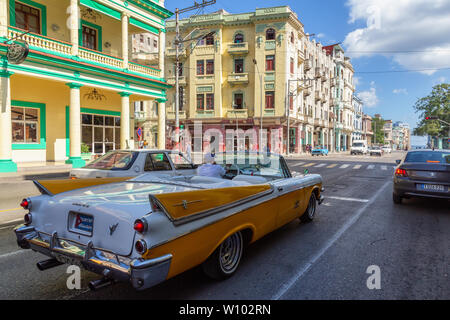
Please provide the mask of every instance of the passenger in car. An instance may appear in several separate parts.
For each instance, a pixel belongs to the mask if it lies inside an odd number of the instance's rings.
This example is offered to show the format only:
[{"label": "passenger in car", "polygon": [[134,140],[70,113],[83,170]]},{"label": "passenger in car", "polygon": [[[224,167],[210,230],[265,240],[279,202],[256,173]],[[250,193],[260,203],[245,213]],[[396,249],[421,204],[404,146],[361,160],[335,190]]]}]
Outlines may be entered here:
[{"label": "passenger in car", "polygon": [[199,166],[197,170],[197,174],[200,176],[205,176],[209,177],[222,178],[225,174],[226,172],[223,167],[217,164],[216,164],[214,156],[211,154],[206,154],[204,158],[204,160],[205,164]]}]

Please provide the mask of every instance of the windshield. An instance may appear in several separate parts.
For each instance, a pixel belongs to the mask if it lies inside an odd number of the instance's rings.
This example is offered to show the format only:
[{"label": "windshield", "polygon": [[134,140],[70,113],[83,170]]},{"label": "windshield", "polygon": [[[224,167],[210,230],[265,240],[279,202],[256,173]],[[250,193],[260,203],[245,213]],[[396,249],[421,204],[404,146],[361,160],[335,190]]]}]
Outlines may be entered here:
[{"label": "windshield", "polygon": [[364,147],[363,143],[355,143],[354,142],[353,147]]},{"label": "windshield", "polygon": [[449,152],[441,151],[443,152],[437,151],[421,151],[419,152],[412,152],[408,153],[405,159],[405,162],[428,163],[439,163],[450,164],[450,150]]},{"label": "windshield", "polygon": [[273,155],[244,154],[234,154],[232,155],[220,154],[216,156],[216,163],[224,167],[225,170],[235,170],[239,169],[239,174],[246,175],[254,175],[275,178],[282,178],[289,175],[285,171],[286,169],[281,162],[279,156]]},{"label": "windshield", "polygon": [[113,151],[109,152],[85,166],[84,168],[92,169],[111,170],[128,170],[132,165],[137,157],[138,153],[129,151]]}]

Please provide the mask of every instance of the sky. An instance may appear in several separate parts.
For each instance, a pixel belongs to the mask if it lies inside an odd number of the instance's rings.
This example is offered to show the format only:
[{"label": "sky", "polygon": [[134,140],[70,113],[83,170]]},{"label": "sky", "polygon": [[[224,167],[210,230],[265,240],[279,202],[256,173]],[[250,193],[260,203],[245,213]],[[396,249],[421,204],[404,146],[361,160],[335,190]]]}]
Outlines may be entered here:
[{"label": "sky", "polygon": [[[385,119],[409,123],[412,130],[416,125],[420,115],[415,113],[413,106],[418,99],[428,95],[435,84],[450,83],[450,0],[317,0],[313,1],[299,0],[248,0],[244,1],[230,0],[217,0],[215,4],[204,9],[205,14],[223,9],[231,13],[251,12],[258,8],[287,5],[297,14],[299,19],[304,25],[306,33],[315,34],[316,40],[326,45],[340,42],[353,64],[355,71],[354,79],[356,87],[356,93],[364,102],[364,112],[372,116],[378,113]],[[184,8],[194,4],[194,0],[165,0],[165,7],[174,12],[175,8]],[[183,14],[182,19],[190,14]]]}]

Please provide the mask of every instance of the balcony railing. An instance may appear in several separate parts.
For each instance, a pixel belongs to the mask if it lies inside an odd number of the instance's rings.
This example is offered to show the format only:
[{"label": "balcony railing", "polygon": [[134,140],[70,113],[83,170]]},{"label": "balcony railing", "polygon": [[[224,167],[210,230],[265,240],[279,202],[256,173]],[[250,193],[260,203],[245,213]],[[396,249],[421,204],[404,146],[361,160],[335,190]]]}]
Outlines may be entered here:
[{"label": "balcony railing", "polygon": [[[167,48],[165,52],[165,55],[167,58],[174,59],[176,58],[176,49],[174,48]],[[187,55],[186,50],[187,49],[180,49],[179,52],[179,58],[182,59],[186,58]]]},{"label": "balcony railing", "polygon": [[[166,118],[169,120],[175,120],[175,111],[171,110],[166,112]],[[186,111],[184,110],[180,110],[178,114],[179,114],[179,119],[186,119]]]},{"label": "balcony railing", "polygon": [[[45,52],[53,52],[60,55],[72,56],[72,44],[67,42],[32,33],[22,34],[26,31],[13,27],[9,27],[9,38],[19,37],[28,43],[31,49],[36,50],[45,50]],[[119,69],[123,69],[123,59],[105,54],[97,51],[82,47],[80,46],[78,56],[82,59],[91,62]],[[134,72],[149,76],[157,77],[161,77],[161,72],[157,69],[132,62],[129,61],[128,70]]]},{"label": "balcony railing", "polygon": [[306,59],[304,63],[304,70],[307,71],[311,69],[312,67],[312,61],[310,59]]},{"label": "balcony railing", "polygon": [[[186,77],[184,76],[179,76],[179,85],[184,86],[186,86],[187,82],[186,81]],[[169,85],[175,85],[176,80],[175,77],[176,76],[172,76],[167,78],[167,81]]]},{"label": "balcony railing", "polygon": [[232,119],[247,119],[248,117],[248,109],[230,109],[232,110],[227,110],[227,118]]},{"label": "balcony railing", "polygon": [[320,92],[321,91],[317,90],[315,92],[315,98],[316,102],[317,100],[321,100],[321,97]]},{"label": "balcony railing", "polygon": [[249,82],[249,78],[248,73],[235,73],[228,75],[228,82],[231,84],[246,84]]},{"label": "balcony railing", "polygon": [[228,46],[228,53],[231,54],[245,54],[249,52],[248,42],[244,42],[240,43],[229,43]]}]

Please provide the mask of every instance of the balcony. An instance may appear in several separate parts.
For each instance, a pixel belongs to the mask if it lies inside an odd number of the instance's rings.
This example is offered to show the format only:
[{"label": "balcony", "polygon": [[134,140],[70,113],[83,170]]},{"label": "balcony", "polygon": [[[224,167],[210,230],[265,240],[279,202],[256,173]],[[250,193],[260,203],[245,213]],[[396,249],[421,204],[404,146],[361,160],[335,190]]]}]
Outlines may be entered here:
[{"label": "balcony", "polygon": [[149,113],[144,111],[135,111],[134,114],[134,120],[137,122],[143,122],[151,120],[156,120],[158,119],[158,115],[154,112]]},{"label": "balcony", "polygon": [[[176,49],[174,48],[166,48],[165,55],[167,58],[172,59],[176,59]],[[179,51],[179,57],[180,59],[184,59],[187,57],[187,53],[185,48],[180,50]]]},{"label": "balcony", "polygon": [[312,95],[311,94],[311,87],[305,87],[303,91],[303,95],[306,96]]},{"label": "balcony", "polygon": [[315,99],[316,101],[321,100],[321,95],[319,90],[316,90],[315,93]]},{"label": "balcony", "polygon": [[[9,38],[19,37],[20,36],[22,40],[26,41],[32,50],[42,51],[72,58],[72,44],[64,41],[54,39],[44,36],[38,34],[30,33],[22,35],[24,31],[20,29],[9,26],[8,31]],[[123,70],[124,62],[122,58],[112,56],[93,50],[82,47],[80,47],[78,56],[81,60],[110,67],[117,69]],[[129,71],[139,73],[143,75],[161,78],[161,74],[160,70],[150,67],[131,62],[129,62],[128,69]]]},{"label": "balcony", "polygon": [[316,67],[315,70],[315,78],[320,78],[322,77],[322,73],[319,67]]},{"label": "balcony", "polygon": [[245,42],[241,43],[230,43],[228,44],[228,48],[227,50],[230,55],[238,55],[247,54],[249,51],[248,42]]},{"label": "balcony", "polygon": [[234,73],[230,75],[228,75],[228,83],[232,84],[230,85],[241,84],[248,84],[249,82],[249,78],[248,73],[242,73],[236,74],[238,73]]},{"label": "balcony", "polygon": [[[179,76],[179,85],[184,86],[188,85],[187,84],[186,77],[184,76]],[[175,76],[172,76],[167,78],[167,83],[174,86],[176,81]]]},{"label": "balcony", "polygon": [[337,79],[336,78],[332,78],[331,77],[330,82],[331,87],[336,87],[337,85]]},{"label": "balcony", "polygon": [[298,53],[298,65],[299,65],[305,62],[305,56],[304,52],[299,50]]},{"label": "balcony", "polygon": [[[175,111],[167,111],[166,116],[167,120],[175,120]],[[186,111],[184,110],[180,110],[179,113],[179,119],[186,119]]]},{"label": "balcony", "polygon": [[304,63],[304,70],[307,71],[311,69],[312,67],[312,61],[310,59],[306,59]]},{"label": "balcony", "polygon": [[247,119],[248,117],[248,109],[233,109],[231,110],[227,110],[227,118],[232,119]]}]

